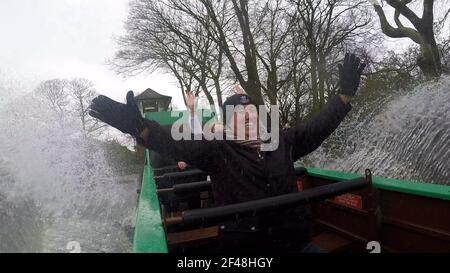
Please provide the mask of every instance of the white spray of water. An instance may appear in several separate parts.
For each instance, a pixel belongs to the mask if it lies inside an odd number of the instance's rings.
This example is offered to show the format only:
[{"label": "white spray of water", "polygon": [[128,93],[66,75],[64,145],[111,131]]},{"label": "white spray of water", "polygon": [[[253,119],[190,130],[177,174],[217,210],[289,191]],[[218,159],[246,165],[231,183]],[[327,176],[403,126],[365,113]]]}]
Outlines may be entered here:
[{"label": "white spray of water", "polygon": [[363,173],[366,168],[371,168],[376,175],[401,179],[408,179],[450,185],[450,77],[446,76],[437,81],[425,83],[411,90],[393,91],[390,96],[380,98],[372,102],[366,102],[354,105],[353,113],[349,115],[334,135],[325,142],[323,146],[307,158],[309,164],[322,168]]},{"label": "white spray of water", "polygon": [[79,128],[79,122],[69,115],[63,120],[35,95],[30,94],[7,101],[0,105],[0,240],[0,252],[44,252],[66,251],[66,243],[72,241],[79,241],[83,252],[122,252],[131,250],[131,243],[122,224],[130,224],[134,212],[136,197],[136,185],[121,183],[106,159],[102,147],[97,140],[84,137]]}]

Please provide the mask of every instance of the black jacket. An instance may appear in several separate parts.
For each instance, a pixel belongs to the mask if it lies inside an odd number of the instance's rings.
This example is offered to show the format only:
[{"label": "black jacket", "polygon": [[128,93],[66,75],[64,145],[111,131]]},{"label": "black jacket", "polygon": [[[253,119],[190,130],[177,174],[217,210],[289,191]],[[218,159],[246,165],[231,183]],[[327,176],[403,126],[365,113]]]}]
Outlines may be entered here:
[{"label": "black jacket", "polygon": [[259,152],[239,145],[233,141],[219,140],[208,141],[204,140],[186,140],[176,141],[171,137],[170,133],[154,121],[146,121],[150,133],[145,146],[150,149],[177,159],[182,159],[189,164],[210,174],[213,184],[213,190],[215,201],[218,206],[259,199],[282,194],[290,193],[296,191],[296,181],[293,164],[299,158],[312,152],[319,147],[328,136],[333,133],[351,109],[350,105],[343,102],[339,97],[335,96],[327,103],[318,115],[308,121],[288,130],[280,131],[279,146],[277,150],[270,152]]}]

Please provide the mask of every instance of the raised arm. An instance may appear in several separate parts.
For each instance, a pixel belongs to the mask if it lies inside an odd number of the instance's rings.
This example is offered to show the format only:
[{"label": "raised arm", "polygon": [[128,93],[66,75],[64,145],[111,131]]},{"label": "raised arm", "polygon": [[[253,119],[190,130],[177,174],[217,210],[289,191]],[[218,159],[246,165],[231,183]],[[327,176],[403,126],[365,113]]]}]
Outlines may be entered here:
[{"label": "raised arm", "polygon": [[196,107],[197,99],[193,93],[192,91],[187,91],[186,94],[186,99],[185,99],[188,112],[188,117],[189,127],[191,130],[193,134],[199,134],[199,135],[203,134],[203,131],[201,123],[197,115],[197,111]]},{"label": "raised arm", "polygon": [[195,140],[193,134],[189,140],[175,140],[171,135],[169,130],[164,130],[157,122],[149,120],[144,120],[145,125],[144,129],[137,138],[139,144],[157,152],[185,162],[190,165],[210,173],[216,172],[216,160],[220,157],[215,153],[217,152],[216,143],[214,142],[203,139],[199,140]]},{"label": "raised arm", "polygon": [[168,130],[166,130],[155,121],[144,120],[134,100],[134,95],[131,90],[127,95],[127,103],[123,104],[112,100],[104,96],[99,96],[92,101],[89,114],[93,117],[98,119],[121,131],[134,137],[142,145],[161,154],[165,154],[174,159],[181,159],[191,165],[208,172],[214,172],[214,160],[218,158],[214,156],[214,143],[204,140],[185,140],[175,141]]},{"label": "raised arm", "polygon": [[292,143],[294,148],[293,153],[293,160],[295,161],[317,149],[337,128],[351,109],[350,104],[346,104],[338,95],[332,98],[316,116],[308,121],[289,129],[285,132]]},{"label": "raised arm", "polygon": [[319,113],[315,117],[308,121],[300,124],[284,132],[293,145],[293,160],[296,161],[301,157],[310,153],[317,149],[337,128],[351,109],[350,101],[355,95],[359,87],[361,75],[366,65],[361,63],[359,58],[352,54],[347,53],[343,65],[339,65],[340,82],[340,94],[331,98]]}]

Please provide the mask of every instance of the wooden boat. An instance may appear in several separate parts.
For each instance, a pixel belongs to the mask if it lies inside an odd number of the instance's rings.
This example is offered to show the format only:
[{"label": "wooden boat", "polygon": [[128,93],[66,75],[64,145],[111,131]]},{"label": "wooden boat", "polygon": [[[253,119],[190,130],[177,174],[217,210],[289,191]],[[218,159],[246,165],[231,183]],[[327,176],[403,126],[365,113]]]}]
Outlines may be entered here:
[{"label": "wooden boat", "polygon": [[[145,152],[146,159],[136,216],[133,251],[139,253],[186,253],[206,250],[216,244],[220,233],[220,222],[229,219],[240,219],[291,206],[305,205],[309,210],[314,220],[314,233],[313,242],[326,252],[332,253],[339,252],[417,252],[450,253],[450,186],[372,176],[369,168],[364,175],[296,166],[298,193],[222,207],[212,207],[211,181],[207,181],[207,174],[195,169],[181,172],[174,166],[153,168],[150,159],[150,151]],[[164,125],[169,125],[177,119],[164,112],[146,114],[147,118],[155,120]]]}]

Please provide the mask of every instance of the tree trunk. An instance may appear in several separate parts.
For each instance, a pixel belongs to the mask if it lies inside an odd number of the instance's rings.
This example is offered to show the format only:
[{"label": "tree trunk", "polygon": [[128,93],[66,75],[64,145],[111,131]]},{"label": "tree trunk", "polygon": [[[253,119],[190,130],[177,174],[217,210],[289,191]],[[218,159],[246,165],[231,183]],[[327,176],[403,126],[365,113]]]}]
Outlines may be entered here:
[{"label": "tree trunk", "polygon": [[318,61],[317,60],[316,52],[312,51],[310,51],[310,56],[311,66],[310,70],[311,78],[311,87],[313,102],[312,108],[312,112],[315,113],[319,111],[320,107],[319,102],[317,78]]},{"label": "tree trunk", "polygon": [[269,99],[269,101],[271,105],[276,105],[277,103],[277,95],[278,81],[276,64],[272,63],[271,65],[271,69],[268,73],[267,82],[267,95]]},{"label": "tree trunk", "polygon": [[215,77],[214,82],[216,93],[218,104],[218,105],[221,109],[223,105],[222,90],[220,86],[220,82],[218,78],[216,78]]},{"label": "tree trunk", "polygon": [[80,115],[82,126],[83,133],[87,133],[86,127],[85,112],[83,100],[81,96],[80,96],[79,100],[80,108]]},{"label": "tree trunk", "polygon": [[426,77],[437,77],[442,73],[442,69],[440,53],[434,35],[426,33],[421,33],[423,42],[420,44],[421,52],[417,60],[418,65]]},{"label": "tree trunk", "polygon": [[321,109],[325,104],[325,91],[326,73],[326,69],[325,58],[321,52],[320,54],[318,66],[318,74],[319,82],[318,86],[319,100],[319,108]]},{"label": "tree trunk", "polygon": [[[442,65],[439,50],[436,41],[433,28],[434,18],[433,10],[434,4],[434,0],[423,0],[423,5],[424,5],[422,18],[420,18],[411,10],[406,6],[413,1],[409,0],[404,1],[396,0],[387,0],[387,3],[395,9],[394,21],[398,27],[393,27],[388,21],[381,5],[375,1],[374,7],[380,20],[381,26],[383,33],[392,38],[409,38],[415,43],[420,45],[421,52],[417,60],[418,65],[426,77],[435,77],[441,75],[442,71]],[[400,19],[400,15],[402,15],[408,19],[415,28],[407,27],[403,25]]]},{"label": "tree trunk", "polygon": [[252,98],[256,105],[265,105],[262,96],[261,87],[256,82],[252,81],[249,81],[245,83],[245,86],[242,86],[248,95]]},{"label": "tree trunk", "polygon": [[215,103],[213,98],[207,87],[203,84],[202,83],[201,87],[203,91],[204,95],[205,94],[210,105],[210,111],[217,113],[216,106],[215,108]]}]

